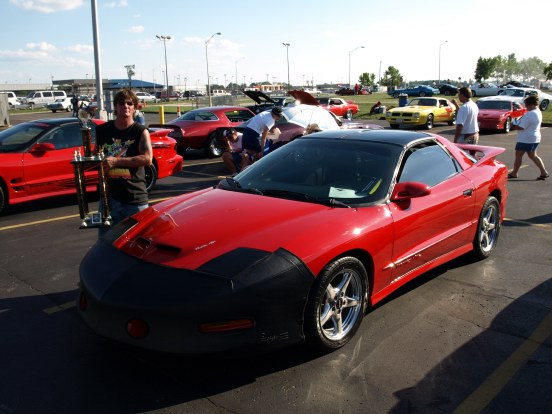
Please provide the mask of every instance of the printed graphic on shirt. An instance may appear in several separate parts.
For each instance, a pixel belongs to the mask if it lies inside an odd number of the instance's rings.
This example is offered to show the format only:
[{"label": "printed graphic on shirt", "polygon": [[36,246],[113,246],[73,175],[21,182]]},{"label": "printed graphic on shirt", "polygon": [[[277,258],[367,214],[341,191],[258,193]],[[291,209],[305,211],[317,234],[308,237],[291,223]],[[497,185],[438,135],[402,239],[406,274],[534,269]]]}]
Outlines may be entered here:
[{"label": "printed graphic on shirt", "polygon": [[[122,143],[120,139],[112,139],[113,143],[111,144],[106,144],[104,147],[104,151],[107,156],[118,157],[125,157],[128,149],[134,142],[134,140],[130,140]],[[108,176],[111,178],[116,178],[131,179],[131,174],[129,168],[113,168],[108,171]]]}]

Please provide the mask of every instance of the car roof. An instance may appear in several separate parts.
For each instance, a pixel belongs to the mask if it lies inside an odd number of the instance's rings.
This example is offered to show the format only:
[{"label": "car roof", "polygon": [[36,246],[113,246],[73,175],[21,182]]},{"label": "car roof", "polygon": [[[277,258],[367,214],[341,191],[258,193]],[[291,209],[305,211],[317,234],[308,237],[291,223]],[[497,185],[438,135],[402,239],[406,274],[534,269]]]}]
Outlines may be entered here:
[{"label": "car roof", "polygon": [[306,135],[297,139],[322,139],[320,140],[331,139],[356,140],[362,141],[379,142],[389,144],[394,144],[403,147],[410,145],[412,143],[421,139],[434,138],[434,136],[430,134],[416,131],[400,130],[387,130],[383,129],[379,130],[361,129],[352,129],[348,130],[335,130],[319,132],[313,135]]}]

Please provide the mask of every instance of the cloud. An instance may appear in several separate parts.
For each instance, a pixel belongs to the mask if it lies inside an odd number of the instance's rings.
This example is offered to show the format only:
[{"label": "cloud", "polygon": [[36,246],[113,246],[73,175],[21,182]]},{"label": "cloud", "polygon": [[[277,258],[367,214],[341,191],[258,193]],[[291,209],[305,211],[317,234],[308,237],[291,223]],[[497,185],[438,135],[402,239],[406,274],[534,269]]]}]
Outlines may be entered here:
[{"label": "cloud", "polygon": [[82,54],[86,54],[94,52],[93,51],[93,46],[91,45],[81,44],[77,44],[68,47],[65,49],[71,52]]},{"label": "cloud", "polygon": [[115,1],[108,3],[107,3],[103,6],[106,8],[123,8],[128,6],[128,4],[127,0],[118,0],[120,1]]},{"label": "cloud", "polygon": [[133,26],[126,30],[129,32],[132,33],[140,33],[144,32],[145,29],[144,26],[139,25],[141,26]]},{"label": "cloud", "polygon": [[60,11],[74,10],[84,5],[84,0],[10,0],[11,4],[22,9],[35,11],[43,13],[52,13]]}]

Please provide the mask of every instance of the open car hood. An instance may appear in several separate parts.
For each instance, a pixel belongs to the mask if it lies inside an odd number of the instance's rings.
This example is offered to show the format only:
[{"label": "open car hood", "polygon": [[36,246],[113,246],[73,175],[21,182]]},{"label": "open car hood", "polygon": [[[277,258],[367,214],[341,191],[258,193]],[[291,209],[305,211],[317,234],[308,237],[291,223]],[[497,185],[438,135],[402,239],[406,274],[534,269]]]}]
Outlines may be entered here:
[{"label": "open car hood", "polygon": [[289,96],[290,95],[297,100],[302,104],[313,105],[318,106],[319,102],[317,100],[314,96],[307,92],[300,90],[293,90],[289,92]]},{"label": "open car hood", "polygon": [[267,95],[260,91],[244,90],[243,93],[251,99],[258,104],[269,103],[277,103],[273,100]]}]

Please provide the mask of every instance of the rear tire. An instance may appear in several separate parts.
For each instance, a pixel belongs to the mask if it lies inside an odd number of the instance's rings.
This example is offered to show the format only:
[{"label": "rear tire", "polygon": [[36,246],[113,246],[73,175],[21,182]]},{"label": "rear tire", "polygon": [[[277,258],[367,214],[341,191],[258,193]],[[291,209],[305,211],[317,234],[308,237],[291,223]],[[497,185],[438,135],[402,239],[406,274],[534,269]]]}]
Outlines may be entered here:
[{"label": "rear tire", "polygon": [[7,200],[6,193],[4,188],[1,184],[0,186],[0,213],[1,215],[6,206]]},{"label": "rear tire", "polygon": [[511,119],[509,116],[505,121],[502,131],[502,132],[506,134],[510,132],[511,128]]},{"label": "rear tire", "polygon": [[548,107],[549,106],[549,102],[548,100],[544,100],[540,103],[540,107],[539,105],[541,111],[545,111]]},{"label": "rear tire", "polygon": [[399,125],[397,124],[390,124],[391,129],[398,129],[399,127]]},{"label": "rear tire", "polygon": [[206,155],[212,158],[220,157],[221,156],[223,151],[217,144],[217,139],[216,132],[212,132],[209,136],[207,140],[207,144],[205,148]]},{"label": "rear tire", "polygon": [[146,188],[148,192],[156,185],[157,175],[157,170],[154,164],[152,163],[150,167],[145,167]]},{"label": "rear tire", "polygon": [[310,291],[304,317],[306,341],[315,350],[326,352],[335,350],[345,345],[354,336],[362,321],[366,308],[368,294],[367,273],[361,261],[354,257],[343,257],[328,264],[316,279]]},{"label": "rear tire", "polygon": [[353,116],[352,110],[347,110],[346,115],[345,113],[345,118],[349,120],[350,120],[354,117]]},{"label": "rear tire", "polygon": [[473,254],[476,259],[483,259],[489,257],[496,245],[498,239],[500,228],[500,205],[498,201],[494,196],[489,196],[484,204],[480,213],[476,234],[473,243]]}]

